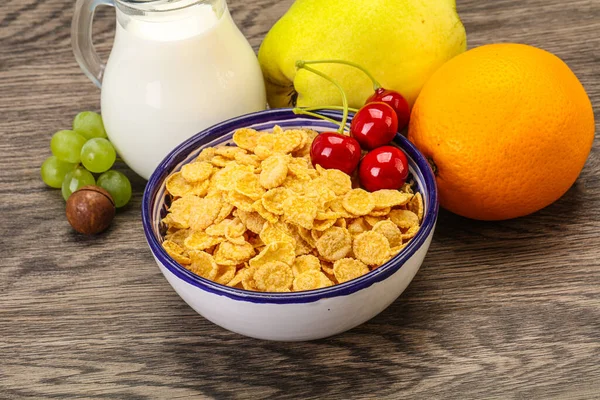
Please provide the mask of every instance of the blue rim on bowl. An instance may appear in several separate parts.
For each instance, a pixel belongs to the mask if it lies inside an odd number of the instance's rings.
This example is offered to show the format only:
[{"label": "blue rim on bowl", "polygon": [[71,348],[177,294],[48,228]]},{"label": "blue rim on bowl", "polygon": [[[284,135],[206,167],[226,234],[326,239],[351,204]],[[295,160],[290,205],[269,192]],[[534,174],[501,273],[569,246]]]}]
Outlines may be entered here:
[{"label": "blue rim on bowl", "polygon": [[[190,154],[200,147],[208,144],[215,145],[223,135],[218,133],[229,133],[240,128],[255,126],[260,130],[277,123],[285,128],[281,122],[289,122],[289,126],[330,126],[335,131],[336,126],[328,122],[311,117],[294,114],[289,108],[267,110],[240,116],[215,125],[195,135],[181,144],[169,153],[152,174],[144,191],[142,205],[142,219],[144,231],[150,248],[155,258],[176,277],[190,284],[208,292],[228,297],[235,300],[257,303],[285,304],[314,302],[321,299],[347,295],[368,287],[387,278],[396,272],[424,243],[435,224],[438,212],[437,190],[434,175],[427,161],[414,145],[398,133],[393,142],[404,151],[417,168],[410,171],[418,175],[427,190],[421,189],[425,205],[424,218],[417,234],[402,251],[382,266],[356,279],[325,288],[301,292],[279,293],[258,292],[228,287],[195,275],[172,259],[162,247],[158,237],[158,222],[153,216],[165,197],[156,195],[164,192],[164,183],[169,174],[188,159]],[[324,115],[341,120],[341,111],[323,111]]]}]

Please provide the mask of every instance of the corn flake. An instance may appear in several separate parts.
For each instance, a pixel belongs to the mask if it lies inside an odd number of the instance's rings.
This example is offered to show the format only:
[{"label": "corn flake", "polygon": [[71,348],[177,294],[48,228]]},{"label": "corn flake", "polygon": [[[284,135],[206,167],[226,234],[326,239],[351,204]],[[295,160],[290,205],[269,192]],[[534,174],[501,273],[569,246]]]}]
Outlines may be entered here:
[{"label": "corn flake", "polygon": [[309,167],[309,160],[302,158],[293,158],[288,162],[288,167],[289,173],[293,175],[302,180],[306,181],[311,179],[311,175]]},{"label": "corn flake", "polygon": [[[215,251],[215,259],[219,259],[221,260],[226,259],[235,261],[234,265],[240,264],[248,260],[255,255],[255,251],[253,246],[249,243],[246,242],[242,245],[232,243],[228,241],[223,241],[225,242],[220,243]],[[231,265],[228,263],[217,263],[225,265]]]},{"label": "corn flake", "polygon": [[396,255],[408,245],[408,242],[405,243],[399,246],[393,247],[391,249],[391,254],[390,258],[394,257]]},{"label": "corn flake", "polygon": [[287,198],[294,195],[290,190],[284,187],[278,187],[269,190],[263,195],[261,200],[264,208],[268,211],[272,213],[277,215],[281,215],[284,213],[283,204]]},{"label": "corn flake", "polygon": [[163,223],[167,224],[168,226],[180,229],[185,229],[189,228],[190,221],[190,217],[203,206],[203,199],[191,194],[187,194],[182,197],[175,199],[172,203],[169,209],[169,214],[163,219]]},{"label": "corn flake", "polygon": [[315,179],[304,184],[304,188],[303,193],[305,197],[311,200],[322,210],[324,210],[329,207],[330,203],[336,199],[336,195],[334,191],[329,188],[327,180],[321,177]]},{"label": "corn flake", "polygon": [[201,198],[202,202],[197,209],[193,210],[189,220],[191,228],[196,231],[200,231],[204,230],[213,223],[215,219],[218,215],[221,209],[222,203],[220,198],[214,197]]},{"label": "corn flake", "polygon": [[308,270],[295,277],[293,281],[293,291],[301,291],[312,290],[327,287],[333,285],[333,283],[324,273],[319,270]]},{"label": "corn flake", "polygon": [[235,146],[220,146],[222,147],[217,147],[215,150],[215,154],[219,156],[222,156],[229,159],[235,159],[236,154],[246,154],[245,150],[239,147]]},{"label": "corn flake", "polygon": [[257,291],[256,283],[254,279],[254,275],[258,267],[249,267],[244,270],[244,272],[242,276],[242,284],[244,289],[248,290]]},{"label": "corn flake", "polygon": [[316,245],[316,241],[322,236],[324,232],[313,229],[313,230],[310,231],[311,235],[311,236],[315,242],[315,246]]},{"label": "corn flake", "polygon": [[248,174],[253,174],[254,170],[254,167],[250,166],[232,163],[224,168],[218,171],[214,175],[214,185],[218,190],[225,191],[230,191],[234,190],[236,185],[237,181],[243,177]]},{"label": "corn flake", "polygon": [[263,243],[267,245],[272,243],[279,242],[288,242],[295,246],[296,242],[292,236],[286,225],[282,223],[276,223],[266,222],[259,236]]},{"label": "corn flake", "polygon": [[183,178],[181,172],[176,172],[170,176],[166,181],[166,189],[168,193],[175,197],[181,197],[191,192],[195,185],[193,185]]},{"label": "corn flake", "polygon": [[313,230],[320,231],[324,231],[335,225],[337,221],[337,219],[326,219],[322,220],[318,219],[315,219],[313,223]]},{"label": "corn flake", "polygon": [[181,175],[187,182],[192,183],[203,181],[207,180],[212,174],[214,170],[213,166],[208,162],[194,162],[184,165],[181,169]]},{"label": "corn flake", "polygon": [[256,168],[260,167],[261,161],[261,159],[257,156],[253,154],[251,154],[237,153],[235,156],[235,160],[238,164],[251,166]]},{"label": "corn flake", "polygon": [[418,225],[414,225],[407,229],[408,230],[402,232],[402,237],[403,241],[407,241],[413,238],[418,233],[419,227]]},{"label": "corn flake", "polygon": [[191,263],[188,268],[192,272],[201,277],[211,280],[215,279],[219,270],[219,267],[215,261],[213,256],[203,251],[191,251],[190,253]]},{"label": "corn flake", "polygon": [[368,265],[379,265],[385,262],[391,253],[390,244],[385,236],[379,232],[369,231],[360,234],[354,238],[353,247],[353,251],[357,259]]},{"label": "corn flake", "polygon": [[213,147],[207,147],[209,148],[205,148],[200,152],[195,161],[198,162],[206,161],[210,161],[215,155],[217,150]]},{"label": "corn flake", "polygon": [[226,285],[231,287],[235,287],[241,284],[243,279],[246,272],[246,268],[242,268],[236,271],[235,270],[234,276]]},{"label": "corn flake", "polygon": [[305,144],[300,148],[296,149],[293,153],[294,158],[295,157],[309,157],[310,155],[311,146],[314,139],[318,134],[316,131],[308,129],[301,129],[305,132],[307,140]]},{"label": "corn flake", "polygon": [[252,209],[258,213],[261,217],[268,221],[272,223],[274,223],[278,222],[279,218],[279,216],[270,212],[266,210],[263,204],[262,200],[256,200],[252,205]]},{"label": "corn flake", "polygon": [[408,203],[412,199],[413,195],[411,193],[407,193],[396,190],[387,189],[384,189],[373,192],[372,194],[375,203],[375,207],[379,209],[388,208],[404,205]]},{"label": "corn flake", "polygon": [[291,268],[288,264],[280,261],[276,261],[272,262],[269,262],[259,266],[254,273],[253,278],[256,286],[259,290],[273,292],[289,292],[291,288],[294,278]]},{"label": "corn flake", "polygon": [[238,193],[250,198],[250,199],[255,200],[261,199],[266,190],[259,184],[259,179],[257,175],[253,173],[247,172],[239,177],[236,181],[234,186],[234,190]]},{"label": "corn flake", "polygon": [[215,155],[214,157],[210,159],[210,162],[213,166],[218,167],[225,167],[229,164],[232,163],[232,160],[226,157],[219,155]]},{"label": "corn flake", "polygon": [[195,182],[192,189],[190,193],[195,195],[201,197],[205,196],[208,192],[210,181],[206,180],[204,181]]},{"label": "corn flake", "polygon": [[306,255],[311,253],[314,247],[307,243],[300,235],[298,229],[295,225],[287,224],[291,234],[295,241],[295,252],[296,256]]},{"label": "corn flake", "polygon": [[256,257],[249,260],[249,265],[252,267],[257,267],[266,263],[277,261],[281,261],[291,266],[295,259],[295,255],[294,246],[288,242],[276,242],[268,244]]},{"label": "corn flake", "polygon": [[380,233],[388,239],[389,244],[391,248],[402,245],[402,234],[399,228],[392,221],[388,220],[380,221],[373,226],[372,231]]},{"label": "corn flake", "polygon": [[273,133],[264,135],[258,138],[255,153],[260,157],[262,152],[273,154],[275,153],[288,154],[300,147],[301,147],[303,139],[306,140],[302,133],[297,130],[290,130],[285,132],[278,130],[276,126]]},{"label": "corn flake", "polygon": [[335,169],[325,169],[318,165],[316,167],[317,172],[324,178],[327,185],[334,193],[338,196],[344,195],[352,189],[352,184],[350,176],[339,170]]},{"label": "corn flake", "polygon": [[225,230],[228,225],[232,222],[232,220],[226,219],[210,226],[205,229],[205,233],[211,236],[225,236]]},{"label": "corn flake", "polygon": [[378,223],[379,222],[388,219],[389,214],[385,216],[377,216],[367,215],[363,217],[365,222],[371,227]]},{"label": "corn flake", "polygon": [[292,267],[292,271],[295,277],[296,277],[305,272],[309,270],[313,270],[320,271],[321,269],[321,263],[319,259],[315,255],[307,255],[297,256]]},{"label": "corn flake", "polygon": [[290,174],[288,174],[281,186],[285,188],[287,188],[294,192],[296,194],[303,194],[305,191],[305,186],[308,182],[294,175]]},{"label": "corn flake", "polygon": [[261,215],[256,212],[252,211],[253,212],[248,212],[241,210],[236,210],[235,213],[236,216],[239,217],[242,222],[248,230],[258,235],[261,232],[266,221]]},{"label": "corn flake", "polygon": [[381,217],[386,216],[391,212],[391,208],[389,207],[381,209],[374,208],[368,215],[368,216],[377,217]]},{"label": "corn flake", "polygon": [[314,220],[317,214],[317,207],[314,202],[309,199],[299,196],[290,196],[283,202],[284,217],[286,221],[300,226],[307,229],[312,229],[313,227]]},{"label": "corn flake", "polygon": [[234,191],[229,191],[224,199],[233,206],[241,210],[249,212],[254,211],[253,205],[254,201],[253,199],[249,197]]},{"label": "corn flake", "polygon": [[369,214],[373,210],[375,206],[374,200],[372,194],[362,189],[356,188],[358,189],[353,189],[346,193],[343,198],[342,203],[343,206],[347,211],[356,216],[361,216]]},{"label": "corn flake", "polygon": [[392,211],[389,215],[391,221],[397,225],[401,230],[405,230],[409,229],[414,226],[419,227],[419,219],[417,215],[411,211],[398,209]]},{"label": "corn flake", "polygon": [[331,227],[320,236],[316,242],[316,247],[321,257],[328,261],[335,261],[340,259],[346,257],[352,248],[352,239],[349,232],[343,228],[335,227]]},{"label": "corn flake", "polygon": [[289,158],[281,154],[277,154],[267,158],[261,163],[262,169],[259,180],[261,185],[266,189],[271,189],[282,185],[287,175]]},{"label": "corn flake", "polygon": [[[282,131],[281,134],[285,136],[290,136],[293,142],[298,142],[293,152],[302,148],[308,143],[309,137],[305,129],[291,129],[293,130]],[[311,142],[312,144],[312,139]]]},{"label": "corn flake", "polygon": [[227,285],[235,276],[237,270],[236,266],[227,266],[219,265],[218,271],[215,278],[214,279],[215,282],[223,285]]},{"label": "corn flake", "polygon": [[359,277],[369,272],[369,268],[362,262],[358,260],[351,258],[344,258],[335,262],[333,266],[333,271],[336,278],[339,283],[342,283]]},{"label": "corn flake", "polygon": [[329,207],[330,210],[334,212],[338,213],[341,218],[355,218],[355,216],[348,212],[344,207],[342,203],[342,197],[337,197],[328,203]]},{"label": "corn flake", "polygon": [[419,222],[422,222],[423,217],[424,213],[424,207],[422,195],[420,193],[416,193],[409,203],[405,206],[407,206],[407,210],[411,211],[416,214],[419,220]]},{"label": "corn flake", "polygon": [[371,229],[371,227],[366,223],[364,218],[360,217],[353,220],[349,223],[347,228],[350,233],[350,234],[354,236],[367,231]]},{"label": "corn flake", "polygon": [[235,144],[239,147],[253,152],[257,144],[258,139],[266,133],[256,131],[256,130],[248,128],[244,128],[242,129],[238,129],[233,135],[233,140]]},{"label": "corn flake", "polygon": [[401,192],[410,193],[410,194],[414,194],[413,188],[412,187],[412,183],[407,182],[405,183],[404,183],[400,189]]},{"label": "corn flake", "polygon": [[188,229],[174,229],[170,228],[167,232],[165,236],[165,240],[169,240],[179,245],[180,246],[184,246],[184,242],[191,233],[192,232]]},{"label": "corn flake", "polygon": [[335,277],[333,266],[333,263],[322,261],[321,266],[321,268],[325,274],[333,280],[335,279],[337,282],[337,280]]},{"label": "corn flake", "polygon": [[233,238],[242,238],[246,230],[245,226],[240,219],[236,217],[232,220],[230,220],[230,223],[226,226],[224,231],[224,235],[228,240],[232,241]]},{"label": "corn flake", "polygon": [[162,246],[169,255],[176,261],[181,264],[190,264],[191,261],[185,250],[181,246],[174,242],[169,240],[164,240]]},{"label": "corn flake", "polygon": [[305,228],[301,227],[297,227],[299,235],[302,237],[305,242],[313,248],[316,246],[316,239],[313,238],[311,231]]},{"label": "corn flake", "polygon": [[224,237],[207,235],[207,233],[200,231],[194,231],[185,239],[183,244],[185,248],[192,250],[205,250],[210,248],[220,243],[225,239]]},{"label": "corn flake", "polygon": [[234,206],[226,202],[221,202],[221,207],[218,214],[213,223],[219,223],[230,215],[234,209]]}]

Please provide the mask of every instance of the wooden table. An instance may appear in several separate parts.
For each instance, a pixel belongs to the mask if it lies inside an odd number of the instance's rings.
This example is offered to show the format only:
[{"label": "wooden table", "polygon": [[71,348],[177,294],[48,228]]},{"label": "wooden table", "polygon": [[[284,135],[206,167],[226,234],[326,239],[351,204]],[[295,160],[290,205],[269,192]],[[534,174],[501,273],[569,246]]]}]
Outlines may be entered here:
[{"label": "wooden table", "polygon": [[[81,74],[70,49],[70,23],[74,1],[58,0],[9,0],[0,7],[0,209],[0,398],[113,398],[126,399],[207,397],[252,399],[265,398],[448,398],[583,399],[600,398],[600,148],[597,140],[581,177],[565,196],[553,205],[529,217],[498,223],[475,222],[442,211],[432,246],[419,274],[403,295],[379,316],[352,331],[328,339],[305,343],[277,343],[248,339],[221,329],[196,314],[173,291],[155,265],[141,230],[140,205],[145,182],[126,169],[135,189],[131,205],[118,214],[108,233],[90,238],[73,233],[64,216],[64,202],[59,191],[46,188],[39,178],[39,166],[48,155],[51,133],[69,127],[73,116],[80,110],[99,109],[99,91]],[[463,0],[457,6],[468,33],[470,47],[498,41],[524,42],[544,48],[563,58],[578,75],[596,106],[600,101],[600,0],[522,0],[485,1]],[[292,0],[229,1],[233,16],[255,49],[273,22],[288,8]],[[114,28],[114,11],[108,8],[98,12],[94,38],[104,56],[109,52]]]}]

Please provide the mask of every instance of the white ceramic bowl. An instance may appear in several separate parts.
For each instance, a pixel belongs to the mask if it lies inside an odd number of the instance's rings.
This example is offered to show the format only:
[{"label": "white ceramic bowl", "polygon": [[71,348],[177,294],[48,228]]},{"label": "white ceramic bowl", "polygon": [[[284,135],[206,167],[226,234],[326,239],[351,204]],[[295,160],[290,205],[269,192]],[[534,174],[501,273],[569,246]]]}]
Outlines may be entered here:
[{"label": "white ceramic bowl", "polygon": [[[323,289],[291,293],[265,293],[248,291],[221,285],[198,276],[178,264],[161,247],[162,238],[160,220],[166,214],[165,180],[167,176],[195,158],[202,148],[230,142],[233,133],[237,128],[250,127],[259,130],[271,130],[275,124],[287,129],[306,127],[321,132],[335,130],[335,126],[329,122],[295,114],[289,109],[273,109],[250,114],[229,120],[202,131],[173,150],[161,163],[151,177],[145,190],[142,207],[143,225],[149,246],[160,269],[170,284],[186,303],[205,318],[229,330],[251,337],[270,340],[291,341],[319,339],[346,331],[370,319],[385,309],[405,290],[419,269],[428,250],[434,230],[438,212],[437,193],[433,174],[424,156],[404,137],[397,135],[394,141],[408,156],[410,173],[424,199],[425,211],[421,228],[418,233],[402,251],[386,264],[357,279]],[[341,120],[339,112],[326,112],[328,116]]]}]

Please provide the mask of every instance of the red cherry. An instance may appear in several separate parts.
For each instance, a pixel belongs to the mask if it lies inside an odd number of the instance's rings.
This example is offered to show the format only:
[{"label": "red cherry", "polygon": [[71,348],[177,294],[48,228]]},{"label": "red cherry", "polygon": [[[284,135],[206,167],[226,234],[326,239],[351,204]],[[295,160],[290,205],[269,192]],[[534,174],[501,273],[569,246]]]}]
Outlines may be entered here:
[{"label": "red cherry", "polygon": [[355,115],[352,120],[350,131],[352,135],[360,144],[365,149],[373,149],[391,142],[397,133],[398,123],[396,114],[392,107],[385,103],[381,102],[372,102],[364,105]]},{"label": "red cherry", "polygon": [[312,142],[310,154],[313,166],[319,165],[326,169],[337,169],[349,175],[351,175],[356,168],[360,160],[361,154],[361,149],[359,144],[354,138],[334,132],[325,132],[318,135]]},{"label": "red cherry", "polygon": [[399,93],[395,91],[381,88],[379,88],[366,100],[365,104],[375,102],[383,102],[391,106],[397,114],[398,126],[398,130],[403,130],[409,122],[410,114],[410,107],[406,99]]},{"label": "red cherry", "polygon": [[361,163],[359,169],[359,176],[362,187],[371,192],[383,189],[399,189],[405,182],[409,173],[407,157],[403,151],[396,147],[392,146],[382,146],[366,154]]}]

